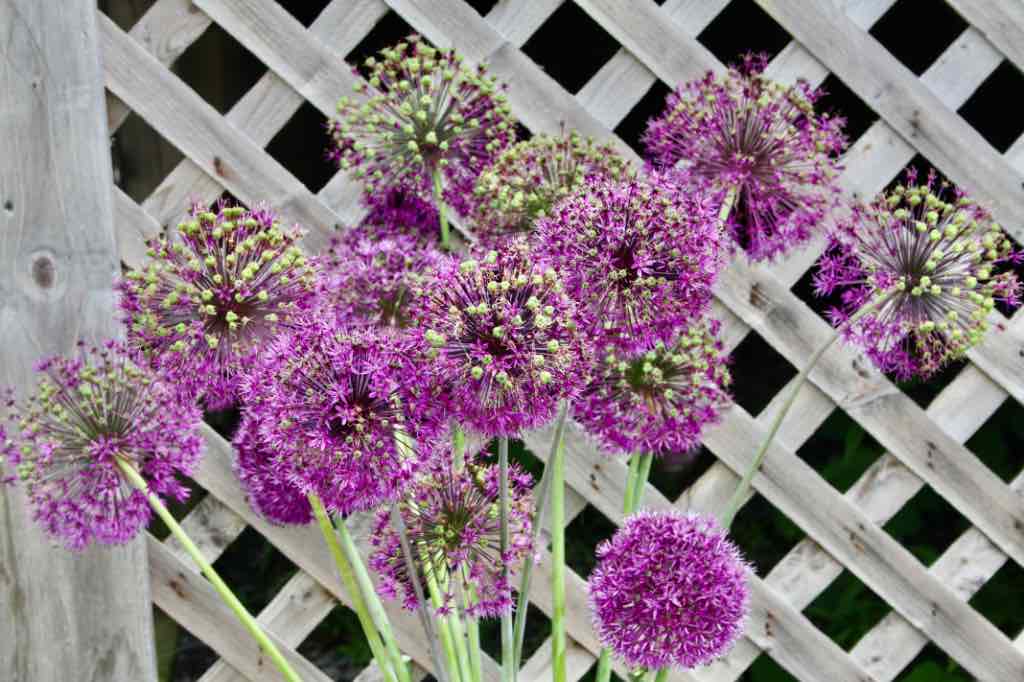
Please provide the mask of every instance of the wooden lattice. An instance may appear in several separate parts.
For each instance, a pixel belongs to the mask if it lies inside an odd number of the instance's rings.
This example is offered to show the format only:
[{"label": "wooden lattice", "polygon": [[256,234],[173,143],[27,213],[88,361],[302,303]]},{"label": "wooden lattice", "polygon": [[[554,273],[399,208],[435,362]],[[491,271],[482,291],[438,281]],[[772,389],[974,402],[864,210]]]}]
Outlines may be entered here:
[{"label": "wooden lattice", "polygon": [[[754,608],[747,634],[727,658],[705,669],[671,675],[676,680],[735,680],[764,652],[800,680],[892,680],[931,641],[979,679],[1024,680],[1024,635],[1013,642],[966,603],[1009,558],[1024,565],[1024,501],[1020,476],[1007,486],[962,445],[1009,397],[1024,403],[1024,318],[1019,314],[970,354],[970,362],[924,410],[848,348],[834,346],[816,369],[753,486],[807,534],[765,577],[751,576]],[[358,187],[341,172],[314,195],[263,149],[306,101],[329,116],[339,95],[350,91],[355,77],[342,59],[392,10],[434,44],[457,47],[471,61],[487,61],[497,77],[509,83],[513,113],[532,131],[558,132],[561,124],[616,143],[634,161],[637,153],[611,132],[658,80],[670,87],[723,65],[694,38],[730,3],[725,0],[575,0],[622,47],[575,96],[564,90],[520,49],[564,0],[501,0],[483,17],[461,0],[334,0],[308,29],[271,0],[158,0],[127,34],[102,14],[99,18],[111,133],[134,111],[186,157],[140,205],[117,189],[115,204],[119,248],[124,263],[137,267],[144,255],[143,240],[176,223],[191,200],[213,201],[226,190],[246,203],[265,199],[289,218],[313,229],[307,245],[315,250],[334,228],[359,218]],[[768,68],[772,78],[788,83],[800,76],[818,85],[832,72],[881,117],[855,143],[846,158],[845,189],[852,195],[871,196],[887,185],[918,152],[985,201],[1019,242],[1024,242],[1024,136],[1001,156],[955,112],[1005,58],[1024,69],[1024,10],[1013,0],[950,0],[970,25],[918,79],[865,31],[895,0],[846,1],[757,0],[793,38]],[[230,445],[206,428],[207,454],[196,480],[210,493],[183,521],[211,560],[251,525],[300,569],[259,617],[307,681],[329,679],[294,650],[344,595],[316,530],[273,527],[251,513],[230,470]],[[804,276],[824,245],[820,242],[768,268],[735,261],[721,279],[714,306],[730,350],[753,332],[797,366],[829,335],[828,325],[789,289]],[[148,537],[153,602],[223,657],[201,680],[276,680],[276,673],[175,543]],[[264,63],[269,71],[223,117],[167,68],[215,21]],[[757,416],[735,405],[704,442],[719,460],[676,501],[647,486],[648,505],[721,511],[789,385]],[[888,450],[845,494],[839,493],[794,453],[838,406]],[[927,569],[881,527],[927,483],[973,524]],[[801,612],[846,568],[893,609],[848,652],[838,647]],[[573,517],[589,504],[619,524],[626,466],[596,455],[577,434],[569,436],[568,511]],[[569,675],[575,682],[590,669],[600,648],[590,625],[583,579],[569,574]],[[425,670],[431,665],[415,616],[391,608],[401,646]],[[530,682],[550,676],[550,645],[545,643],[525,664],[520,679]],[[543,611],[551,612],[547,562],[541,562],[530,599]],[[535,454],[548,453],[551,433],[539,432],[524,439]],[[495,663],[487,659],[485,675],[497,679]]]}]

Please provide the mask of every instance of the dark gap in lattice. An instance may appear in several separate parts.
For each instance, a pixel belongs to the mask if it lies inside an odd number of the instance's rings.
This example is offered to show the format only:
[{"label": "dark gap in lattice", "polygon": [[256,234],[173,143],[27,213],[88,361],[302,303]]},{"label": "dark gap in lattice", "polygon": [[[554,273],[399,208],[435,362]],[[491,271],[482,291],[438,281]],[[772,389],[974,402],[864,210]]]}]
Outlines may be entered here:
[{"label": "dark gap in lattice", "polygon": [[890,611],[891,607],[866,586],[849,570],[845,569],[803,612],[816,627],[843,649],[849,649]]},{"label": "dark gap in lattice", "polygon": [[617,526],[593,506],[589,504],[566,526],[566,565],[582,577],[586,579],[596,564],[595,549],[600,542],[612,536]]},{"label": "dark gap in lattice", "polygon": [[815,289],[815,277],[820,269],[817,260],[814,265],[805,272],[801,277],[791,288],[792,293],[803,302],[821,318],[831,324],[829,312],[834,309],[842,309],[842,301],[840,292],[834,292],[827,295],[818,293]]},{"label": "dark gap in lattice", "polygon": [[614,129],[615,133],[629,145],[638,154],[644,157],[645,153],[641,138],[647,127],[650,120],[660,115],[665,109],[667,96],[671,93],[672,89],[660,81],[656,81],[647,92]]},{"label": "dark gap in lattice", "polygon": [[[191,478],[180,478],[181,482],[188,489],[189,494],[183,503],[168,497],[163,498],[165,504],[173,517],[180,522],[204,499],[208,496],[208,492]],[[146,529],[160,541],[164,541],[170,535],[170,531],[159,517],[153,515]]]},{"label": "dark gap in lattice", "polygon": [[[529,603],[523,643],[522,661],[527,663],[551,633],[551,620],[537,607],[533,603]],[[479,619],[480,640],[482,651],[497,661],[501,661],[501,646],[500,619],[496,618]]]},{"label": "dark gap in lattice", "polygon": [[784,514],[757,492],[740,510],[735,518],[730,534],[752,565],[755,573],[764,576],[805,537],[804,532]]},{"label": "dark gap in lattice", "polygon": [[1007,97],[1009,93],[1018,93],[1024,90],[1024,74],[1009,61],[1003,60],[993,73],[988,77],[967,101],[958,109],[958,113],[994,147],[1002,153],[1006,151],[1024,132],[1024,122],[1014,106],[1007,106]]},{"label": "dark gap in lattice", "polygon": [[934,375],[925,380],[919,379],[913,379],[898,383],[900,390],[903,392],[922,408],[927,408],[945,387],[955,379],[967,364],[967,360],[961,359],[950,363]]},{"label": "dark gap in lattice", "polygon": [[221,576],[251,613],[257,614],[263,610],[296,572],[295,566],[254,528],[249,526],[231,543],[214,564]]},{"label": "dark gap in lattice", "polygon": [[263,63],[217,23],[213,23],[179,58],[173,68],[174,72],[209,104],[222,114],[227,113],[235,103],[251,89],[267,70]]},{"label": "dark gap in lattice", "polygon": [[823,94],[817,102],[815,109],[820,112],[827,112],[835,116],[842,116],[845,120],[844,132],[851,146],[879,119],[878,115],[855,93],[835,75],[831,74],[820,84]]},{"label": "dark gap in lattice", "polygon": [[755,660],[748,670],[738,679],[742,682],[797,682],[797,678],[794,677],[779,665],[767,652],[760,654]]},{"label": "dark gap in lattice", "polygon": [[840,409],[835,409],[832,413],[802,446],[798,449],[797,454],[823,478],[840,492],[846,492],[883,453],[885,449],[856,422]]},{"label": "dark gap in lattice", "polygon": [[1009,398],[1002,405],[967,442],[966,446],[975,456],[1004,481],[1008,482],[1020,474],[1022,469],[1022,460],[1019,453],[1024,452],[1024,407],[1014,399]]},{"label": "dark gap in lattice", "polygon": [[978,592],[968,601],[971,605],[1010,638],[1017,637],[1024,625],[1024,589],[1020,589],[1024,582],[1024,567],[1009,559]]},{"label": "dark gap in lattice", "polygon": [[790,42],[791,38],[787,31],[752,0],[732,0],[698,36],[698,41],[725,64],[735,64],[748,52],[768,54],[769,59],[778,54]]},{"label": "dark gap in lattice", "polygon": [[[534,483],[539,482],[544,470],[544,462],[530,450],[529,450],[521,440],[515,439],[510,442],[509,453],[510,461],[518,464],[534,478]],[[497,451],[496,442],[491,445],[490,452],[496,462]],[[544,456],[550,455],[545,451]]]},{"label": "dark gap in lattice", "polygon": [[182,629],[174,620],[154,604],[152,610],[157,673],[158,679],[164,682],[171,682],[174,664]]},{"label": "dark gap in lattice", "polygon": [[[620,48],[618,42],[574,2],[564,2],[542,25],[522,47],[522,51],[547,72],[550,76],[571,93],[576,94]],[[571,43],[566,42],[566,36],[571,36]]]},{"label": "dark gap in lattice", "polygon": [[516,120],[514,124],[515,132],[517,141],[528,141],[533,137],[533,133],[523,124],[520,121]]},{"label": "dark gap in lattice", "polygon": [[325,619],[320,622],[297,648],[297,652],[304,656],[331,679],[348,682],[353,679],[373,661],[373,656],[354,611],[340,604],[336,604]]},{"label": "dark gap in lattice", "polygon": [[870,28],[869,33],[895,57],[916,75],[922,74],[967,27],[967,23],[950,7],[944,2],[927,3],[926,7],[913,0],[901,0],[892,7]]},{"label": "dark gap in lattice", "polygon": [[465,0],[466,4],[472,7],[476,12],[482,16],[486,16],[498,3],[498,0]]},{"label": "dark gap in lattice", "polygon": [[173,660],[170,664],[170,682],[192,682],[200,679],[203,675],[220,657],[210,646],[190,633],[185,627],[179,627]]},{"label": "dark gap in lattice", "polygon": [[886,531],[925,565],[930,565],[965,531],[970,527],[970,523],[948,502],[930,486],[926,485],[883,526]]},{"label": "dark gap in lattice", "polygon": [[241,414],[238,406],[221,410],[204,413],[204,421],[220,435],[227,440],[231,440],[239,423]]},{"label": "dark gap in lattice", "polygon": [[686,453],[672,453],[656,458],[653,463],[650,478],[651,484],[668,499],[673,502],[686,490],[692,486],[718,459],[706,448],[702,446],[697,451]]},{"label": "dark gap in lattice", "polygon": [[960,667],[956,661],[932,642],[928,643],[906,668],[900,676],[896,678],[896,682],[972,682],[976,679]]},{"label": "dark gap in lattice", "polygon": [[335,164],[326,158],[325,150],[329,142],[329,137],[326,131],[326,117],[316,108],[305,100],[298,110],[272,139],[266,148],[267,152],[287,169],[313,193],[317,193],[333,176],[337,169]]},{"label": "dark gap in lattice", "polygon": [[775,395],[796,375],[797,371],[790,362],[773,348],[759,334],[751,333],[733,350],[730,371],[734,377],[756,377],[755,381],[735,381],[731,387],[735,402],[752,415],[756,416],[767,406]]},{"label": "dark gap in lattice", "polygon": [[175,146],[168,142],[141,117],[132,112],[113,136],[111,151],[115,184],[137,203],[142,203],[160,184],[164,179],[185,157]]},{"label": "dark gap in lattice", "polygon": [[134,2],[126,2],[122,0],[100,0],[97,7],[123,31],[128,32],[135,24],[150,8],[157,0],[134,0]]},{"label": "dark gap in lattice", "polygon": [[[383,49],[391,47],[417,32],[393,10],[389,10],[374,26],[372,30],[346,55],[346,62],[358,69],[365,76],[369,73],[364,63],[368,57],[377,57],[379,52]],[[340,96],[349,93],[339,93]]]},{"label": "dark gap in lattice", "polygon": [[330,5],[332,0],[277,0],[278,4],[289,13],[304,26],[308,28],[328,5]]}]

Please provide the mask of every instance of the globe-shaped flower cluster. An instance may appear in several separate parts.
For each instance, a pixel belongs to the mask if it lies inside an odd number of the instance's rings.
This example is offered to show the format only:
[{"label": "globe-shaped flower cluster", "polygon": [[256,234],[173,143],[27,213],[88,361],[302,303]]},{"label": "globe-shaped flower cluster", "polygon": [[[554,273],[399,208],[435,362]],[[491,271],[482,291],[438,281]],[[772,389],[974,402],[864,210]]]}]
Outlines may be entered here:
[{"label": "globe-shaped flower cluster", "polygon": [[234,470],[250,505],[259,514],[272,523],[280,525],[305,525],[313,520],[313,512],[307,496],[299,486],[287,476],[287,469],[283,469],[276,460],[276,453],[266,446],[259,436],[254,418],[247,416],[242,419],[232,440],[235,452]]}]

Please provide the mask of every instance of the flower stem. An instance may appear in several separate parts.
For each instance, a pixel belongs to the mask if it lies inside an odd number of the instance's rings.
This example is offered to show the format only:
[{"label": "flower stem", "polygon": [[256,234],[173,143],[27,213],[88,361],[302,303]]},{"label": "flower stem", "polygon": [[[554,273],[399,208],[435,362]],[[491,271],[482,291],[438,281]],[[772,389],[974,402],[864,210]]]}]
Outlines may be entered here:
[{"label": "flower stem", "polygon": [[457,423],[453,423],[452,428],[452,435],[453,471],[456,473],[460,472],[464,466],[465,460],[465,452],[466,446],[465,433],[462,427]]},{"label": "flower stem", "polygon": [[565,447],[563,438],[558,444],[549,465],[552,469],[551,490],[551,510],[550,521],[552,541],[552,650],[553,682],[566,682],[566,636],[564,619],[566,606],[565,585]]},{"label": "flower stem", "polygon": [[341,541],[341,548],[353,570],[357,585],[362,593],[372,620],[380,634],[394,667],[399,682],[410,682],[410,674],[397,643],[394,633],[379,596],[343,519],[339,519],[335,525]]},{"label": "flower stem", "polygon": [[[449,612],[444,615],[440,615],[442,645],[449,663],[449,672],[453,681],[472,682],[472,676],[467,656],[464,635],[460,624],[456,622],[456,618]],[[434,608],[439,612],[446,606],[438,581],[438,574],[441,568],[431,562],[429,553],[421,547],[421,555],[424,568],[424,573]]]},{"label": "flower stem", "polygon": [[643,499],[653,460],[653,453],[646,453],[642,455],[634,455],[639,461],[638,471],[634,481],[633,499],[631,508],[624,510],[627,516],[637,511],[642,505]]},{"label": "flower stem", "polygon": [[477,598],[476,592],[472,585],[464,574],[459,586],[466,622],[466,626],[470,655],[470,665],[473,682],[482,682],[482,660],[478,620],[469,614],[470,604],[476,602]]},{"label": "flower stem", "polygon": [[736,200],[738,192],[738,188],[734,185],[729,188],[723,200],[718,217],[718,226],[720,230],[725,230],[725,225]]},{"label": "flower stem", "polygon": [[436,166],[433,172],[433,194],[434,202],[439,214],[440,232],[441,237],[440,244],[442,250],[451,251],[451,241],[449,224],[447,218],[447,208],[444,202],[442,192],[442,178],[440,166]]},{"label": "flower stem", "polygon": [[[550,463],[554,458],[556,449],[561,446],[564,436],[566,420],[570,405],[569,401],[562,401],[556,421],[555,433],[551,451],[541,479],[535,489],[535,508],[532,516],[531,545],[535,551],[538,546],[547,501],[551,485],[552,469]],[[534,556],[530,554],[524,558],[514,624],[514,669],[518,671],[521,665],[530,586],[534,564]]]},{"label": "flower stem", "polygon": [[667,666],[657,670],[656,674],[654,678],[654,682],[666,682],[668,674],[669,669]]},{"label": "flower stem", "polygon": [[757,451],[751,464],[745,472],[731,498],[721,518],[721,524],[725,531],[729,529],[751,488],[753,478],[759,469],[774,438],[781,426],[785,417],[794,404],[799,393],[813,369],[827,350],[834,344],[843,330],[851,326],[860,318],[884,304],[891,294],[881,294],[870,303],[861,307],[857,312],[831,333],[829,339],[816,350],[795,379],[793,387],[785,402],[772,421],[767,435]]},{"label": "flower stem", "polygon": [[[509,461],[509,442],[507,437],[498,437],[499,479],[499,507],[501,570],[502,582],[511,589],[507,559],[509,546],[509,483],[508,479]],[[501,614],[502,681],[507,682],[513,682],[517,675],[514,664],[513,624],[511,606]]]},{"label": "flower stem", "polygon": [[309,492],[308,498],[325,541],[333,557],[343,584],[350,597],[353,607],[378,666],[388,682],[395,682],[395,672],[390,664],[389,658],[358,587],[350,564],[341,548],[333,525],[319,496]]},{"label": "flower stem", "polygon": [[117,455],[115,462],[129,483],[143,494],[157,515],[164,523],[201,570],[221,598],[270,658],[283,677],[290,682],[301,682],[301,678],[283,656],[258,623],[224,582],[191,539],[170,513],[158,497],[149,488],[148,484],[132,463]]}]

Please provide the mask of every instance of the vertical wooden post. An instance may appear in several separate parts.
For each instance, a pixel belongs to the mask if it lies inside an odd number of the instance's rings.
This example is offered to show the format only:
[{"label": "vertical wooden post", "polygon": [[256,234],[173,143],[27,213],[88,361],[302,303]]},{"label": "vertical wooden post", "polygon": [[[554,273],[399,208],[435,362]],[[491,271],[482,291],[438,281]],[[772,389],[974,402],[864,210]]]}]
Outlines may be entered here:
[{"label": "vertical wooden post", "polygon": [[[97,39],[96,0],[0,0],[0,272],[0,382],[13,384],[21,392],[31,383],[31,366],[40,356],[70,351],[78,338],[94,341],[117,334],[111,284],[119,266],[113,230],[112,178]],[[122,548],[94,547],[76,556],[48,541],[33,523],[19,488],[0,489],[0,678],[20,682],[64,682],[70,679],[101,682],[150,682],[156,680],[145,544],[140,540]]]}]

